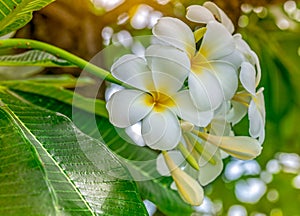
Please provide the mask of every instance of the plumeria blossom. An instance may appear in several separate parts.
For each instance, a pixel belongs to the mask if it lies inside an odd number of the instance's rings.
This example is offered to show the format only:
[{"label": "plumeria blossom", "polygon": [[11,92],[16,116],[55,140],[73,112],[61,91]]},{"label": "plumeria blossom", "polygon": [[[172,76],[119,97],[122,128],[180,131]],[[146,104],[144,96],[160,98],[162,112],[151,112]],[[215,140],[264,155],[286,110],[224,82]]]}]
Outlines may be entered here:
[{"label": "plumeria blossom", "polygon": [[238,83],[236,70],[231,63],[221,60],[225,57],[233,53],[235,49],[235,45],[233,37],[223,25],[216,21],[208,21],[199,50],[196,49],[196,44],[200,38],[195,38],[194,34],[190,28],[184,23],[178,19],[166,17],[160,19],[153,29],[153,34],[160,40],[185,52],[189,58],[191,70],[188,77],[189,92],[193,101],[200,110],[204,111],[217,109],[221,105],[223,101],[231,99],[237,88]]},{"label": "plumeria blossom", "polygon": [[141,121],[141,132],[146,145],[153,149],[166,150],[172,149],[177,145],[181,138],[181,129],[177,115],[182,119],[192,122],[196,125],[201,126],[206,126],[211,120],[213,113],[209,111],[207,112],[200,112],[194,105],[187,90],[180,91],[188,74],[190,69],[186,67],[189,61],[186,54],[173,47],[165,47],[157,45],[152,45],[146,50],[145,59],[131,54],[123,56],[114,63],[111,69],[112,75],[127,84],[136,89],[124,89],[113,94],[107,103],[107,109],[109,113],[110,122],[117,127],[125,128]]},{"label": "plumeria blossom", "polygon": [[[195,5],[188,7],[186,17],[191,21],[201,24],[203,26],[193,32],[188,25],[176,18],[166,17],[160,18],[152,31],[155,38],[152,43],[145,51],[144,57],[131,54],[127,54],[118,59],[111,67],[112,75],[124,83],[124,87],[113,93],[108,100],[107,107],[110,122],[115,126],[121,128],[127,128],[138,123],[141,127],[141,136],[147,147],[160,151],[156,161],[157,171],[163,176],[172,176],[174,181],[170,188],[176,189],[185,202],[192,205],[200,205],[203,201],[204,196],[202,187],[210,183],[220,175],[223,169],[223,159],[229,155],[242,160],[252,160],[261,153],[265,130],[265,109],[263,93],[263,88],[258,88],[261,76],[259,60],[256,54],[242,38],[240,34],[232,35],[234,27],[230,19],[218,6],[211,2],[205,2],[203,6]],[[249,123],[249,136],[236,136],[231,128],[248,113]]]}]

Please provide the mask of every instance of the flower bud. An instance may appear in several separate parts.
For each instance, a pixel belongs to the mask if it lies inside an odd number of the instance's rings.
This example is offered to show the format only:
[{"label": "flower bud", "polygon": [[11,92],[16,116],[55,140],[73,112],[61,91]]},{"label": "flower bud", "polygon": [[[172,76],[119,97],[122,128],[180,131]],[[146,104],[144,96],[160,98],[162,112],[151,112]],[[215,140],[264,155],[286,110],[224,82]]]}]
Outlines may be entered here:
[{"label": "flower bud", "polygon": [[164,158],[168,167],[171,172],[172,177],[175,183],[178,190],[179,194],[183,200],[187,203],[191,205],[197,206],[202,204],[204,196],[203,188],[200,185],[197,181],[187,174],[177,166],[176,165],[168,154],[167,152],[163,151]]}]

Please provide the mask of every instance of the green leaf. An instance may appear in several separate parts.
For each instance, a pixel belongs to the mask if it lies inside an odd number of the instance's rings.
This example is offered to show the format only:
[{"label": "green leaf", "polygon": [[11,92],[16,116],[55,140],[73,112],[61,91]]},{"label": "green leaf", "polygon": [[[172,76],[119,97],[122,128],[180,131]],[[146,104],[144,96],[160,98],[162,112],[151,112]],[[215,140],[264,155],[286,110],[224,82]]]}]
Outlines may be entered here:
[{"label": "green leaf", "polygon": [[[59,87],[70,88],[80,87],[90,85],[95,83],[94,79],[93,79],[89,77],[82,77],[79,79],[78,79],[71,75],[67,74],[63,74],[59,75],[41,75],[33,77],[29,79],[26,79],[26,82],[27,81],[39,84],[55,86]],[[1,82],[0,84],[2,84],[7,83],[7,84],[11,83],[14,85],[15,83],[19,83],[19,81],[0,81]],[[25,80],[22,81],[23,83]]]},{"label": "green leaf", "polygon": [[31,104],[18,94],[2,87],[0,91],[0,156],[1,160],[0,169],[0,215],[85,215],[147,215],[144,206],[137,193],[135,185],[132,181],[119,179],[115,176],[129,177],[128,173],[117,159],[102,142],[84,134],[66,117],[61,114],[41,108]]},{"label": "green leaf", "polygon": [[[171,189],[170,185],[173,180],[169,177],[161,177],[156,170],[156,158],[158,154],[157,152],[144,147],[140,147],[130,143],[130,139],[126,135],[124,131],[115,128],[109,123],[108,119],[83,111],[83,110],[68,106],[56,100],[41,96],[18,91],[18,93],[28,100],[37,105],[43,107],[60,112],[71,118],[74,122],[83,132],[103,141],[109,148],[117,154],[127,167],[132,175],[137,179],[144,179],[144,181],[137,181],[138,187],[141,192],[144,199],[148,199],[156,204],[160,211],[167,215],[190,215],[193,211],[191,206],[183,202],[177,192]],[[127,140],[126,142],[123,138]]]},{"label": "green leaf", "polygon": [[63,59],[59,58],[58,57],[44,51],[35,50],[31,50],[20,54],[10,55],[6,55],[0,56],[0,66],[32,66],[51,67],[76,67],[76,66]]},{"label": "green leaf", "polygon": [[[54,81],[56,80],[50,80],[44,79],[46,80],[40,79],[41,80],[36,79],[20,81],[6,81],[0,82],[1,85],[9,87],[11,89],[32,93],[44,96],[51,98],[56,99],[65,103],[82,109],[88,112],[95,113],[99,115],[105,117],[109,117],[105,106],[105,102],[101,100],[97,100],[84,97],[76,93],[75,94],[71,91],[63,88],[60,86],[68,87],[72,87],[76,85],[76,79],[69,78],[71,79],[60,80]],[[81,78],[79,82],[85,82]]]},{"label": "green leaf", "polygon": [[32,18],[32,12],[35,11],[39,10],[50,3],[54,1],[55,0],[1,0],[0,3],[0,36],[7,34],[11,32],[19,29],[28,23]]}]

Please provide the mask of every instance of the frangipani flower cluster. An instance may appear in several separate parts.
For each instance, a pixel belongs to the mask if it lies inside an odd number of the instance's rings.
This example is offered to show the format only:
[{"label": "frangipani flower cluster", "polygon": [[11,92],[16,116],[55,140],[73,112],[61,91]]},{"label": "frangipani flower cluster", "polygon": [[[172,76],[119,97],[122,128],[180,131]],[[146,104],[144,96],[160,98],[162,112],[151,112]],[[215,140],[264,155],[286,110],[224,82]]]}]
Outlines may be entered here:
[{"label": "frangipani flower cluster", "polygon": [[[172,186],[177,189],[183,200],[192,205],[201,205],[204,196],[202,187],[214,180],[221,172],[223,168],[222,158],[230,155],[239,159],[246,160],[252,159],[260,154],[264,137],[265,113],[263,94],[263,88],[256,90],[260,80],[261,72],[258,58],[239,34],[232,35],[234,28],[233,24],[224,12],[213,3],[207,1],[203,6],[197,5],[190,6],[187,10],[186,18],[199,24],[199,28],[194,31],[186,24],[178,19],[170,17],[164,17],[158,20],[152,31],[155,38],[142,57],[131,54],[127,54],[118,59],[111,68],[112,75],[131,87],[116,92],[109,98],[107,105],[110,121],[115,127],[126,128],[141,122],[141,135],[147,147],[161,151],[157,159],[157,169],[161,175],[171,175],[176,183]],[[250,123],[249,132],[250,136],[235,136],[232,130],[232,126],[240,121],[247,113]]]}]

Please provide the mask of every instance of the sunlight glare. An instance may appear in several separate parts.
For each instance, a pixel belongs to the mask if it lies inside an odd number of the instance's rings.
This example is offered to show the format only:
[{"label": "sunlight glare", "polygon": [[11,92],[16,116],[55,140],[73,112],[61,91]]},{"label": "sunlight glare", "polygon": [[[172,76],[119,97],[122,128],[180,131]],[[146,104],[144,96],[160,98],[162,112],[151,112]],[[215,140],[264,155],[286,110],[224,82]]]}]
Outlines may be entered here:
[{"label": "sunlight glare", "polygon": [[247,210],[245,209],[246,208],[240,205],[234,205],[232,206],[231,206],[228,212],[228,216],[247,216]]},{"label": "sunlight glare", "polygon": [[274,159],[270,160],[269,160],[266,166],[266,168],[269,173],[276,174],[280,172],[281,168],[281,167],[278,160]]},{"label": "sunlight glare", "polygon": [[260,179],[256,178],[250,178],[246,180],[241,180],[236,183],[235,190],[235,194],[238,200],[242,201],[240,202],[251,203],[255,203],[259,201],[261,197],[265,194],[267,187],[265,183]]},{"label": "sunlight glare", "polygon": [[131,24],[133,28],[138,29],[142,29],[147,27],[149,22],[149,18],[150,14],[153,10],[153,8],[147,5],[143,4],[141,4],[138,8],[131,20]]},{"label": "sunlight glare", "polygon": [[287,14],[292,14],[297,8],[296,2],[294,1],[288,0],[290,1],[286,1],[284,4],[284,8],[285,12],[289,13]]},{"label": "sunlight glare", "polygon": [[279,192],[275,189],[270,189],[268,193],[267,194],[267,198],[269,201],[274,203],[274,202],[278,201],[279,197]]},{"label": "sunlight glare", "polygon": [[125,0],[91,0],[94,5],[99,8],[103,8],[107,11],[113,10],[113,9],[117,7],[121,4],[125,2]]},{"label": "sunlight glare", "polygon": [[243,173],[243,168],[242,170],[241,162],[239,161],[232,161],[228,163],[225,169],[225,174],[226,180],[227,178],[230,182],[231,181],[235,180],[241,177]]},{"label": "sunlight glare", "polygon": [[280,153],[278,158],[280,163],[281,164],[282,164],[284,172],[289,173],[298,173],[300,169],[300,157],[295,153]]},{"label": "sunlight glare", "polygon": [[297,176],[293,178],[292,183],[293,187],[297,189],[300,189],[300,174],[298,175]]}]

